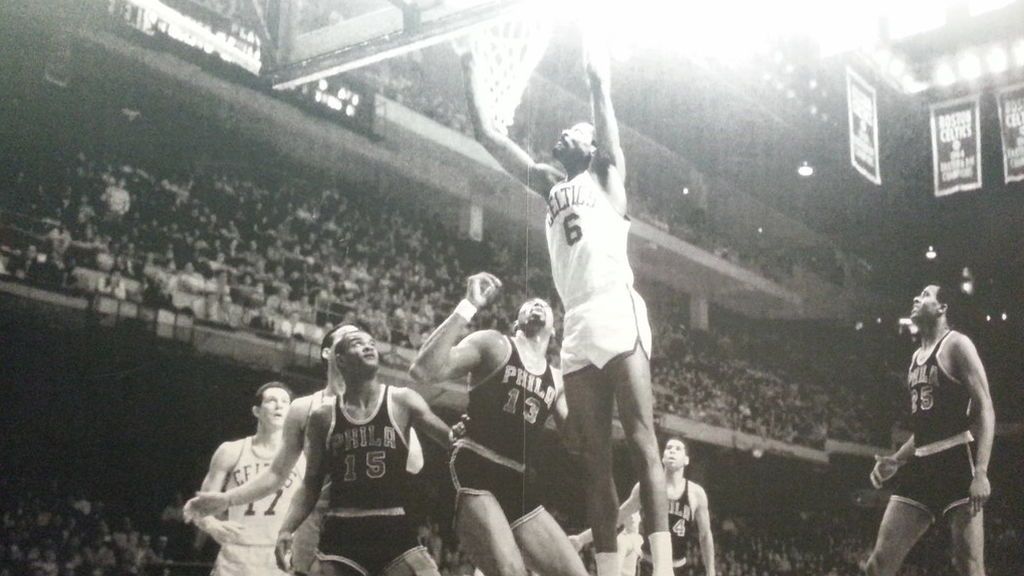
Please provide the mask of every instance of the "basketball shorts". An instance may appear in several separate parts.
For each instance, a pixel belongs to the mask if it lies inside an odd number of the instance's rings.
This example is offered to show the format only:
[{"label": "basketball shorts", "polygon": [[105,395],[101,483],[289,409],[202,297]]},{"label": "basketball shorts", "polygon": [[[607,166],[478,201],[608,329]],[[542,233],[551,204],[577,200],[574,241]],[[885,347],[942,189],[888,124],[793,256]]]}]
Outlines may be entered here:
[{"label": "basketball shorts", "polygon": [[226,544],[221,547],[210,576],[287,576],[287,572],[278,569],[275,558],[274,546],[259,546]]},{"label": "basketball shorts", "polygon": [[321,563],[332,562],[350,576],[438,576],[438,569],[426,549],[418,542],[415,528],[405,514],[394,516],[344,517],[325,515],[321,527],[320,540],[316,557]]},{"label": "basketball shorts", "polygon": [[467,446],[465,441],[456,444],[451,456],[450,465],[451,476],[457,493],[456,508],[462,495],[491,494],[497,501],[510,525],[514,529],[541,513],[544,509],[531,482],[527,481],[522,465],[511,461],[507,464],[499,463],[500,455],[490,458]]},{"label": "basketball shorts", "polygon": [[630,285],[624,285],[591,296],[579,304],[567,309],[564,317],[561,356],[561,369],[565,375],[592,365],[601,370],[612,359],[633,352],[639,347],[650,358],[652,339],[646,305],[643,299]]},{"label": "basketball shorts", "polygon": [[913,458],[898,470],[894,491],[891,499],[911,505],[930,513],[934,519],[943,516],[953,509],[969,502],[969,491],[973,476],[974,464],[971,443],[964,443],[931,455]]}]

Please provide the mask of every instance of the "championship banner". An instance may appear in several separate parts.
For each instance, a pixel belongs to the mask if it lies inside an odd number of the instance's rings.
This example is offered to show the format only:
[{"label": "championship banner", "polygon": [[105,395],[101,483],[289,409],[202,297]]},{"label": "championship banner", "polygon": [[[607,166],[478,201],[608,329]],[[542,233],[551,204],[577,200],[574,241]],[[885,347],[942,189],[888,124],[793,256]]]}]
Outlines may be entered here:
[{"label": "championship banner", "polygon": [[973,96],[937,104],[931,106],[931,128],[935,190],[935,196],[939,197],[962,191],[976,190],[982,187],[979,96]]},{"label": "championship banner", "polygon": [[847,67],[847,85],[850,152],[850,159],[853,167],[875,185],[881,184],[880,174],[877,111],[877,102],[875,89],[849,67]]},{"label": "championship banner", "polygon": [[997,98],[1003,153],[1005,183],[1024,180],[1024,83],[1009,87],[997,93]]}]

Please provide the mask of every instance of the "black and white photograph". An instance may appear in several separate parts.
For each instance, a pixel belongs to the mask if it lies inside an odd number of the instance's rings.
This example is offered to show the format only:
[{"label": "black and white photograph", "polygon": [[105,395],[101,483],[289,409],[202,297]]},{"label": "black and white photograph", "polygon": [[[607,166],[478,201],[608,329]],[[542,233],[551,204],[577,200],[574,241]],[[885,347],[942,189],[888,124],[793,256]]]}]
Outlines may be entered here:
[{"label": "black and white photograph", "polygon": [[0,576],[1019,576],[1024,574],[1024,0],[2,0],[0,15]]}]

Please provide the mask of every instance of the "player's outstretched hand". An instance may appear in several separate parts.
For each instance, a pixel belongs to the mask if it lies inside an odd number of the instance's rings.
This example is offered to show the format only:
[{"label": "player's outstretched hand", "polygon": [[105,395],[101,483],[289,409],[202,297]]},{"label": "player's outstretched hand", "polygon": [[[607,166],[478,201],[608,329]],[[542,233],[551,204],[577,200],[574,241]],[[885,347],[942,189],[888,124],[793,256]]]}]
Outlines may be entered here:
[{"label": "player's outstretched hand", "polygon": [[895,475],[900,465],[899,461],[895,458],[890,456],[883,457],[875,454],[875,464],[870,475],[870,480],[872,484],[876,489],[880,489],[884,483]]},{"label": "player's outstretched hand", "polygon": [[970,486],[969,491],[971,511],[972,516],[978,513],[981,512],[991,493],[991,487],[986,474],[976,474]]},{"label": "player's outstretched hand", "polygon": [[291,572],[291,556],[293,536],[290,532],[283,531],[278,533],[277,540],[275,546],[275,557],[278,568],[286,572]]},{"label": "player's outstretched hand", "polygon": [[237,522],[231,521],[217,521],[206,522],[205,529],[216,542],[221,545],[237,543],[239,540],[244,529],[243,525]]},{"label": "player's outstretched hand", "polygon": [[474,305],[480,308],[491,302],[500,289],[502,285],[501,281],[494,275],[486,272],[481,272],[470,276],[467,280],[467,289],[465,299]]},{"label": "player's outstretched hand", "polygon": [[195,496],[187,502],[184,508],[184,513],[186,520],[193,520],[206,516],[220,514],[228,509],[229,503],[226,494],[222,492],[198,492]]}]

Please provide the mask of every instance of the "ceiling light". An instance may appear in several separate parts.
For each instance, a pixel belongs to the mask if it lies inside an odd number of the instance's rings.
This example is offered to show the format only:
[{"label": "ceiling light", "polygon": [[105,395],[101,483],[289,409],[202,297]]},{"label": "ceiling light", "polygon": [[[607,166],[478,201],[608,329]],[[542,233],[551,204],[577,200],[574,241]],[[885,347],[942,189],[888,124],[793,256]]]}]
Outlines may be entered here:
[{"label": "ceiling light", "polygon": [[808,177],[814,175],[814,168],[809,165],[807,161],[804,161],[798,168],[797,172],[800,176],[804,177]]},{"label": "ceiling light", "polygon": [[980,61],[976,54],[972,52],[968,52],[960,58],[958,66],[960,74],[966,79],[970,80],[974,80],[981,76],[982,70]]},{"label": "ceiling light", "polygon": [[947,63],[940,63],[936,69],[935,74],[935,79],[936,83],[942,86],[950,86],[956,82],[956,76],[952,66]]},{"label": "ceiling light", "polygon": [[926,251],[925,255],[928,260],[933,260],[937,257],[937,253],[934,248],[933,246],[929,246],[927,251]]},{"label": "ceiling light", "polygon": [[1008,57],[1006,51],[1001,47],[995,47],[988,53],[986,58],[988,66],[990,72],[997,74],[1001,73],[1007,70],[1008,66]]}]

